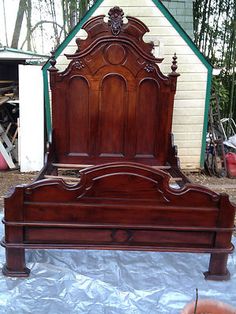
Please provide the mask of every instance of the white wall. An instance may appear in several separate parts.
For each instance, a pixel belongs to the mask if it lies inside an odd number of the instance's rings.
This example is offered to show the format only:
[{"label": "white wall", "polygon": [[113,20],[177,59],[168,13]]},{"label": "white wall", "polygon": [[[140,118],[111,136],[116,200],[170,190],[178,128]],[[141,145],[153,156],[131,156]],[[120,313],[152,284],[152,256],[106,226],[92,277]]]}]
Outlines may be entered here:
[{"label": "white wall", "polygon": [[[164,62],[159,66],[165,75],[171,72],[172,55],[176,52],[178,57],[178,71],[181,75],[178,80],[173,119],[173,131],[178,150],[182,168],[187,169],[195,169],[200,167],[201,152],[202,144],[202,135],[204,119],[207,82],[207,68],[174,28],[167,19],[151,0],[104,0],[98,9],[94,12],[93,17],[104,13],[106,16],[110,8],[116,5],[121,7],[124,11],[125,15],[133,16],[138,18],[144,22],[151,31],[144,36],[145,41],[154,41],[157,47],[156,51],[159,51],[160,57],[164,57]],[[61,71],[68,65],[68,61],[64,55],[66,53],[74,53],[77,49],[74,38],[63,51],[57,60],[57,66]],[[82,30],[78,32],[77,37],[86,38],[86,33]]]},{"label": "white wall", "polygon": [[43,79],[41,66],[31,65],[19,65],[19,83],[20,119],[19,138],[19,154],[20,170],[23,172],[37,171],[42,168],[44,161],[44,114]]}]

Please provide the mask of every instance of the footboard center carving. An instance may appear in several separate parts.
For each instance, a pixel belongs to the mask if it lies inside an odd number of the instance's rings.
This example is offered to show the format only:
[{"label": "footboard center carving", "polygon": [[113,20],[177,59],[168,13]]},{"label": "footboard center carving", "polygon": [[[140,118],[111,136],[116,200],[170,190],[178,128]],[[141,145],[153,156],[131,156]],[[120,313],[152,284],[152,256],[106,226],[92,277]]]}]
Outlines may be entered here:
[{"label": "footboard center carving", "polygon": [[123,243],[128,242],[131,240],[132,236],[132,232],[129,230],[125,230],[116,229],[112,230],[112,232],[111,237],[113,242]]}]

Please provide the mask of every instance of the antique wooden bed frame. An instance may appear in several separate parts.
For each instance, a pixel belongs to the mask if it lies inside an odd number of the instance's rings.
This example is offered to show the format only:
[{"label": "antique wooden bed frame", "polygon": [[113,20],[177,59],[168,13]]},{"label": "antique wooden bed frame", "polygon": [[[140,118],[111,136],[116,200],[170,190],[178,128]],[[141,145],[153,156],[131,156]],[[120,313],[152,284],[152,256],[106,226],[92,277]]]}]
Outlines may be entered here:
[{"label": "antique wooden bed frame", "polygon": [[66,55],[71,62],[65,71],[59,72],[56,68],[55,57],[51,57],[50,79],[52,94],[52,111],[53,133],[45,165],[35,183],[15,187],[5,199],[5,212],[3,222],[5,226],[5,237],[1,243],[6,249],[6,263],[3,269],[4,275],[16,277],[27,277],[30,271],[25,264],[25,249],[107,249],[210,253],[209,271],[204,274],[207,279],[218,280],[229,280],[227,265],[228,254],[234,250],[231,241],[234,224],[235,209],[226,194],[218,194],[206,188],[191,183],[180,170],[176,149],[173,145],[171,130],[174,98],[177,79],[177,57],[173,56],[172,71],[168,76],[162,74],[157,64],[163,61],[152,54],[153,44],[144,42],[143,35],[150,30],[139,20],[130,16],[124,23],[122,9],[115,7],[109,11],[108,23],[104,21],[104,16],[97,16],[88,21],[83,27],[88,35],[86,40],[77,39],[78,50],[72,55]]}]

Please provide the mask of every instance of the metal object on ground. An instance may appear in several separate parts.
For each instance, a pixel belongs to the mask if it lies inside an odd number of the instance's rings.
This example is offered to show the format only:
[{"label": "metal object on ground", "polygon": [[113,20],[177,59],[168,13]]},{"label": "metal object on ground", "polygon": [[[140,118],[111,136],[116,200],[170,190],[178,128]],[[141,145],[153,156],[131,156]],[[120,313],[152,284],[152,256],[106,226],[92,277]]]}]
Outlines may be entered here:
[{"label": "metal object on ground", "polygon": [[205,168],[210,175],[214,175],[220,177],[225,177],[227,174],[227,166],[225,157],[224,142],[224,134],[221,123],[220,114],[220,107],[218,95],[214,95],[212,98],[211,105],[209,111],[208,130],[208,134],[206,150]]}]

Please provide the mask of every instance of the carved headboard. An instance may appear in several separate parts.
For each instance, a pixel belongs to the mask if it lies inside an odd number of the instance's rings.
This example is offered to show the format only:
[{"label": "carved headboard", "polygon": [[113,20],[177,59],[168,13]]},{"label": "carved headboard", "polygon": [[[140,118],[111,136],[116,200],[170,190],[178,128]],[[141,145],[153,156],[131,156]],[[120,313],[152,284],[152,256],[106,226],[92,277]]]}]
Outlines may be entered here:
[{"label": "carved headboard", "polygon": [[96,164],[117,161],[133,161],[153,165],[165,165],[174,151],[171,145],[171,131],[174,96],[176,89],[177,74],[176,56],[173,57],[172,72],[167,76],[162,74],[157,64],[164,60],[156,58],[152,55],[153,43],[147,43],[143,41],[143,35],[150,30],[139,20],[133,17],[127,17],[128,23],[124,22],[122,9],[115,7],[108,12],[108,22],[104,21],[104,15],[95,17],[88,21],[82,28],[89,34],[86,40],[76,39],[78,48],[74,55],[65,55],[71,62],[65,71],[60,72],[55,68],[56,63],[55,59],[51,58],[50,79],[52,94],[53,139],[56,150],[58,162],[65,163]]}]

